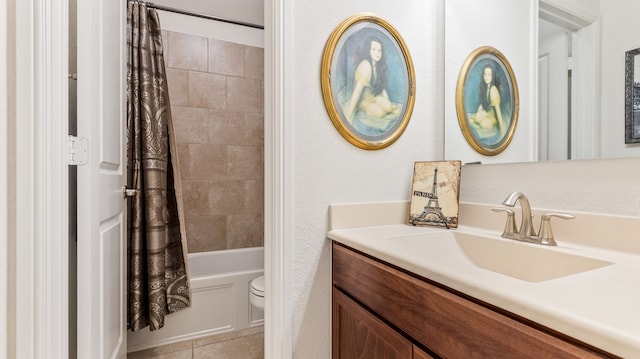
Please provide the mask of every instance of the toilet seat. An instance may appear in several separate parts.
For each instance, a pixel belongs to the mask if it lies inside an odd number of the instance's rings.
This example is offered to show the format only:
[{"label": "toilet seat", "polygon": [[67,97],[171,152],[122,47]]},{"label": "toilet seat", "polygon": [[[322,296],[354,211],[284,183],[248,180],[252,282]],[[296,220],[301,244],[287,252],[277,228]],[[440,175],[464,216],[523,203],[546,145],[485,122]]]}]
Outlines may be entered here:
[{"label": "toilet seat", "polygon": [[264,297],[264,275],[259,277],[258,277],[251,281],[250,286],[252,295],[253,294],[262,297]]},{"label": "toilet seat", "polygon": [[259,308],[263,309],[265,304],[264,301],[264,294],[265,288],[264,280],[264,275],[253,279],[250,283],[250,302],[255,306]]}]

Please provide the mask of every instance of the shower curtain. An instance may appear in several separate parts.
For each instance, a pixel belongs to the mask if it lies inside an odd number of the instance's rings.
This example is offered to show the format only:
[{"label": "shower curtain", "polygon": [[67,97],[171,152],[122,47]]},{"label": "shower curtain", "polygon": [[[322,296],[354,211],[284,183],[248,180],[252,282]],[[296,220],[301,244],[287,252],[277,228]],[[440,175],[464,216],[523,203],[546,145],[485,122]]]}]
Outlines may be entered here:
[{"label": "shower curtain", "polygon": [[151,331],[164,327],[164,316],[190,306],[190,292],[186,258],[187,248],[185,239],[184,222],[180,217],[182,202],[178,196],[182,192],[174,187],[180,183],[177,159],[163,55],[160,24],[156,10],[147,7],[144,3],[129,1],[127,25],[128,36],[127,98],[127,187],[135,190],[135,196],[129,199],[127,216],[128,222],[128,328],[133,331],[149,326]]}]

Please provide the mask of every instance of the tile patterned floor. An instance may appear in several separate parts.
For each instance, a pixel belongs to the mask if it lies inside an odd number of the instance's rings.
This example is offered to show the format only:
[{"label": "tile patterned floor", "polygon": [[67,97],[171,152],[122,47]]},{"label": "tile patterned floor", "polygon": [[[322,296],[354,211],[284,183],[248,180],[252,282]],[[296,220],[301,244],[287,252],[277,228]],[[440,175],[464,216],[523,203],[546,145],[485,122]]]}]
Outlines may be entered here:
[{"label": "tile patterned floor", "polygon": [[264,359],[264,328],[261,326],[240,331],[221,334],[209,337],[185,341],[145,350],[127,354],[129,359]]}]

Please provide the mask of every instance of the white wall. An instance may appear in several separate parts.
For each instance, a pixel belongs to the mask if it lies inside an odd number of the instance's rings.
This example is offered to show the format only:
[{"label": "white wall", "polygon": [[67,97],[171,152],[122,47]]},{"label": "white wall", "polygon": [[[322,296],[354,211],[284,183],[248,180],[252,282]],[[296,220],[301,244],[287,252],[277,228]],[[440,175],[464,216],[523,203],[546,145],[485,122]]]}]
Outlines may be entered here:
[{"label": "white wall", "polygon": [[598,13],[601,0],[540,0],[541,6],[548,4],[558,9],[577,15],[579,18],[586,19],[592,18],[596,14]]},{"label": "white wall", "polygon": [[[158,12],[162,29],[163,30],[183,33],[237,43],[250,46],[259,47],[264,47],[264,30],[238,25],[215,21],[207,19],[160,10]],[[165,1],[166,5],[176,8],[183,9],[176,0]],[[215,15],[211,11],[207,14]],[[227,17],[222,15],[216,15],[218,16]]]},{"label": "white wall", "polygon": [[640,12],[640,2],[636,0],[601,0],[600,5],[602,27],[601,76],[601,92],[602,96],[601,119],[602,142],[601,153],[603,158],[610,158],[640,156],[640,144],[625,145],[624,140],[625,108],[624,92],[625,80],[625,52],[633,49],[640,48],[640,34],[636,29]]},{"label": "white wall", "polygon": [[213,1],[209,0],[156,0],[152,2],[157,5],[170,7],[182,10],[224,18],[226,19],[262,25],[264,24],[264,0],[217,0]]},{"label": "white wall", "polygon": [[[624,159],[553,161],[529,163],[480,165],[463,166],[461,177],[461,189],[460,200],[466,202],[486,203],[498,205],[513,191],[520,191],[526,194],[534,208],[602,213],[636,217],[640,216],[640,187],[637,179],[640,174],[640,158],[628,158]],[[617,234],[615,228],[612,228],[612,234]],[[629,233],[628,235],[638,236],[638,233]]]},{"label": "white wall", "polygon": [[[414,161],[442,159],[441,118],[436,100],[441,93],[440,72],[436,71],[436,62],[443,50],[437,48],[437,1],[409,0],[400,5],[396,2],[363,0],[326,0],[320,5],[316,2],[297,2],[289,7],[294,30],[291,36],[292,63],[292,117],[286,126],[291,129],[293,179],[289,184],[293,189],[293,223],[292,261],[293,349],[295,358],[330,358],[330,247],[325,235],[328,229],[328,206],[332,203],[407,199],[410,189]],[[333,126],[323,104],[320,80],[321,59],[326,41],[336,26],[347,17],[363,11],[376,13],[393,25],[404,39],[412,57],[416,76],[416,101],[411,120],[404,134],[390,147],[376,151],[368,151],[357,148],[346,141]]]}]

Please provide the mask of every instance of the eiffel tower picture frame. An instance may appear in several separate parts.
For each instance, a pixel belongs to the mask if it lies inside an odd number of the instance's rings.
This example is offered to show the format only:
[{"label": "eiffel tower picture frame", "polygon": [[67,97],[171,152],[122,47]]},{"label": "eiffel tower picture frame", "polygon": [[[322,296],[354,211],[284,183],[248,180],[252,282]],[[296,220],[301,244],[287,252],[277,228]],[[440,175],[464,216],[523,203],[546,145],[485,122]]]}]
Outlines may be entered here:
[{"label": "eiffel tower picture frame", "polygon": [[420,226],[426,225],[444,227],[448,229],[457,228],[458,224],[459,194],[461,161],[423,161],[415,162],[412,186],[409,217],[409,224]]}]

